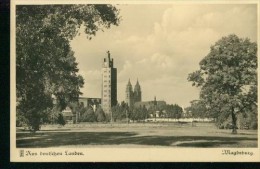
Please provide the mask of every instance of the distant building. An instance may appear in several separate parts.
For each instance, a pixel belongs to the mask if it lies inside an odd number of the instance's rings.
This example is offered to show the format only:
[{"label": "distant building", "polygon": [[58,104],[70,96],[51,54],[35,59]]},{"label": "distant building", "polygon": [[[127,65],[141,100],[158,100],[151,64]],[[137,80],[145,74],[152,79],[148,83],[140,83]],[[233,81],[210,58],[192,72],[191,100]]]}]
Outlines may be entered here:
[{"label": "distant building", "polygon": [[137,102],[134,104],[134,107],[141,107],[139,106],[143,107],[144,106],[148,109],[152,107],[157,108],[159,108],[166,105],[166,102],[164,101],[157,101],[156,98],[156,96],[153,101],[149,101]]},{"label": "distant building", "polygon": [[149,116],[153,117],[155,113],[156,118],[157,117],[165,116],[163,114],[167,113],[162,109],[166,106],[166,102],[164,101],[157,101],[155,96],[154,101],[142,101],[142,94],[141,87],[138,80],[137,81],[133,91],[132,83],[131,85],[130,78],[126,86],[125,96],[125,100],[126,104],[128,104],[129,107],[136,107],[134,108],[144,107],[144,106],[148,109],[152,108],[152,109],[154,112]]},{"label": "distant building", "polygon": [[131,84],[130,80],[130,78],[126,87],[126,96],[125,101],[128,105],[130,107],[135,106],[133,105],[137,102],[141,102],[142,98],[142,94],[140,85],[138,81],[138,79],[134,88],[134,91]]},{"label": "distant building", "polygon": [[[79,105],[80,105],[84,107],[92,107],[94,111],[98,108],[97,107],[101,105],[101,98],[91,98],[83,97],[79,97],[78,101]],[[69,106],[68,106],[63,110],[61,112],[67,124],[68,123],[77,123],[79,119],[80,115],[79,112],[73,112],[71,107]],[[53,99],[53,104],[57,104],[57,100],[55,99]],[[72,102],[70,103],[74,103],[76,102]]]},{"label": "distant building", "polygon": [[142,101],[142,94],[141,87],[138,80],[137,81],[133,91],[132,83],[131,85],[130,78],[126,86],[125,97],[126,95],[125,101],[128,105],[130,107],[136,107],[145,106],[148,110],[151,107],[156,107],[154,106],[160,107],[166,105],[166,102],[164,101],[157,101],[155,96],[154,101]]},{"label": "distant building", "polygon": [[111,112],[111,107],[116,105],[117,103],[117,70],[118,69],[114,68],[113,61],[113,57],[111,60],[110,56],[110,52],[108,50],[107,54],[108,54],[106,59],[105,57],[103,62],[102,69],[102,91],[101,89],[102,94],[101,101],[102,107],[105,113],[107,114]]},{"label": "distant building", "polygon": [[90,107],[91,105],[91,107],[95,106],[96,107],[100,105],[101,105],[101,98],[91,98],[83,97],[79,97],[79,101],[78,101],[80,105],[83,105],[85,107]]},{"label": "distant building", "polygon": [[69,107],[67,107],[61,112],[66,123],[71,124],[69,123],[73,123],[73,121],[76,117],[75,113],[74,115],[71,108]]},{"label": "distant building", "polygon": [[134,104],[134,107],[138,108],[139,107],[144,107],[148,109],[148,111],[151,107],[153,111],[150,115],[150,117],[165,117],[166,115],[165,105],[166,107],[167,103],[164,101],[157,101],[155,96],[153,101],[149,101],[137,102]]}]

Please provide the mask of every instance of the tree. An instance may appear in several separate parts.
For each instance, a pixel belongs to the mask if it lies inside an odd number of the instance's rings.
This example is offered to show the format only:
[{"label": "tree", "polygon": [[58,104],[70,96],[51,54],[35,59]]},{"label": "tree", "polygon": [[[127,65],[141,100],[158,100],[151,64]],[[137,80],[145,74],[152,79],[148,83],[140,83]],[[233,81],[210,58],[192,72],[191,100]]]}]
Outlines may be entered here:
[{"label": "tree", "polygon": [[119,120],[123,120],[124,118],[128,118],[129,110],[129,108],[127,104],[123,101],[123,102],[120,103],[122,104],[117,104],[117,105],[112,107],[111,112],[112,110],[113,120],[115,121]]},{"label": "tree", "polygon": [[86,108],[85,108],[83,103],[82,102],[79,104],[79,108],[78,106],[76,114],[77,118],[77,122],[81,122],[81,119],[80,118],[83,113],[84,115],[84,113],[86,110]]},{"label": "tree", "polygon": [[138,120],[138,116],[140,112],[138,108],[134,107],[132,107],[130,111],[129,117],[133,122],[137,120]]},{"label": "tree", "polygon": [[69,103],[68,102],[68,106],[71,110],[73,115],[72,121],[74,122],[72,123],[77,123],[78,121],[78,115],[80,110],[80,106],[79,102],[73,101]]},{"label": "tree", "polygon": [[208,117],[206,106],[201,100],[194,100],[192,101],[191,102],[191,106],[190,106],[186,108],[186,112],[187,112],[189,117],[196,118],[204,118]]},{"label": "tree", "polygon": [[62,114],[60,113],[57,120],[57,123],[63,126],[66,124],[66,123]]},{"label": "tree", "polygon": [[133,107],[133,109],[130,109],[129,118],[134,121],[138,121],[145,120],[147,117],[148,119],[148,111],[145,106],[141,106],[141,105],[138,107]]},{"label": "tree", "polygon": [[115,121],[120,120],[124,117],[125,117],[125,114],[122,109],[120,105],[121,104],[116,104],[118,105],[113,106],[111,109],[113,121],[117,122]]},{"label": "tree", "polygon": [[148,118],[149,118],[148,110],[147,109],[145,105],[144,105],[140,108],[141,110],[141,118],[139,119],[144,120]]},{"label": "tree", "polygon": [[93,109],[91,108],[93,107],[88,107],[86,112],[82,114],[81,119],[82,122],[96,122],[96,117]]},{"label": "tree", "polygon": [[27,120],[30,127],[35,131],[39,130],[41,123],[41,119],[45,116],[43,112],[47,109],[53,107],[53,97],[55,97],[61,112],[72,101],[77,101],[80,94],[80,89],[84,83],[82,76],[79,75],[76,60],[69,44],[70,40],[77,35],[81,26],[84,26],[87,38],[90,39],[95,35],[98,30],[103,30],[113,25],[118,25],[119,21],[119,12],[113,5],[18,5],[16,8],[16,78],[17,100],[18,104],[17,109]]},{"label": "tree", "polygon": [[128,105],[128,104],[123,101],[121,103],[121,107],[124,114],[125,114],[124,117],[126,118],[126,122],[129,123],[130,109]]},{"label": "tree", "polygon": [[182,117],[183,110],[182,107],[178,106],[180,105],[174,104],[174,105],[172,104],[170,105],[166,105],[164,106],[164,110],[166,111],[168,119],[169,118],[173,118],[178,119]]},{"label": "tree", "polygon": [[180,105],[174,104],[173,107],[173,114],[174,118],[178,119],[182,117],[183,111],[182,107],[178,106]]},{"label": "tree", "polygon": [[148,108],[148,112],[149,116],[154,117],[156,121],[156,113],[157,110],[155,106],[151,106]]},{"label": "tree", "polygon": [[102,108],[99,106],[96,111],[95,113],[97,122],[104,122],[106,118],[105,115],[105,114]]},{"label": "tree", "polygon": [[237,133],[237,113],[251,113],[255,111],[252,107],[257,107],[257,55],[257,44],[249,40],[248,38],[242,39],[234,35],[230,35],[222,38],[212,46],[211,46],[209,54],[200,62],[200,70],[194,72],[188,75],[188,80],[193,82],[193,86],[201,87],[200,98],[205,104],[207,109],[207,113],[213,117],[216,118],[218,123],[223,122],[229,116],[231,115],[233,127],[232,133]]}]

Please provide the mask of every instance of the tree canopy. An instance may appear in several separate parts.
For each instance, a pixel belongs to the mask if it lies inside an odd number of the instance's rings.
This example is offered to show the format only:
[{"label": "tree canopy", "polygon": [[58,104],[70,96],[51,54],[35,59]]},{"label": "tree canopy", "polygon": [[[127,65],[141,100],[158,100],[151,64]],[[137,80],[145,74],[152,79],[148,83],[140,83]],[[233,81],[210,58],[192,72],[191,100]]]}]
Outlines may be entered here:
[{"label": "tree canopy", "polygon": [[98,30],[103,30],[113,25],[118,25],[120,20],[119,16],[119,12],[113,5],[93,5],[20,5],[16,6],[16,72],[17,108],[17,112],[22,115],[28,120],[28,124],[34,130],[38,130],[45,111],[53,106],[53,97],[55,97],[59,106],[60,111],[66,107],[70,101],[77,101],[79,96],[81,87],[83,87],[84,81],[82,77],[78,73],[77,63],[70,45],[70,40],[77,35],[81,26],[84,26],[86,38],[90,39],[95,35]]},{"label": "tree canopy", "polygon": [[86,110],[87,111],[83,113],[80,118],[81,118],[81,122],[96,122],[97,121],[96,116],[92,107],[87,107]]},{"label": "tree canopy", "polygon": [[57,123],[63,126],[66,124],[66,123],[62,114],[60,113],[57,120]]},{"label": "tree canopy", "polygon": [[166,105],[165,108],[167,113],[167,117],[170,118],[174,118],[178,119],[182,117],[183,111],[182,107],[178,106],[180,105],[174,104],[175,105],[170,104],[172,105]]},{"label": "tree canopy", "polygon": [[185,109],[187,113],[187,117],[198,118],[207,118],[208,116],[206,107],[203,101],[199,100],[194,100],[192,101],[191,102],[191,106],[190,106]]},{"label": "tree canopy", "polygon": [[102,108],[100,107],[102,106],[98,106],[98,107],[95,113],[96,114],[96,118],[97,122],[104,122],[106,119],[105,114]]},{"label": "tree canopy", "polygon": [[249,38],[243,39],[233,34],[226,37],[223,37],[212,46],[211,46],[209,54],[200,62],[200,70],[194,72],[188,75],[188,80],[193,82],[193,86],[201,87],[200,95],[200,99],[204,102],[207,109],[207,113],[212,117],[216,118],[219,123],[223,122],[228,116],[232,116],[233,129],[232,133],[236,133],[236,129],[237,113],[249,113],[256,110],[253,108],[257,106],[257,45],[255,42],[250,42]]}]

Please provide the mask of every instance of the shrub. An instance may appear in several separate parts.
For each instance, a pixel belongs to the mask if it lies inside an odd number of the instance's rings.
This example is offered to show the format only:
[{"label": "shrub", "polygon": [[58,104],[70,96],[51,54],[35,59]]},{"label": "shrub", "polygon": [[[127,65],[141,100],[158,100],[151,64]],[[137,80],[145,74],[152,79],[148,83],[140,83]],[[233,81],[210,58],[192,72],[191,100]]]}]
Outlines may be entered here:
[{"label": "shrub", "polygon": [[57,123],[63,126],[66,124],[66,123],[62,114],[60,113],[58,116]]}]

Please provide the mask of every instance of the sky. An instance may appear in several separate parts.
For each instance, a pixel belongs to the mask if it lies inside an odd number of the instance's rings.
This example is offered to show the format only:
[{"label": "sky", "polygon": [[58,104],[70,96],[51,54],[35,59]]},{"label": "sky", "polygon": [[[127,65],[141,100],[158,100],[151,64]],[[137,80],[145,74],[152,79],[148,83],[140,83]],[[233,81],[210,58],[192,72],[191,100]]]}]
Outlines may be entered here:
[{"label": "sky", "polygon": [[113,26],[109,29],[97,32],[96,36],[92,40],[88,40],[83,32],[71,41],[71,46],[78,63],[79,72],[85,80],[85,84],[81,91],[84,97],[101,97],[101,71],[103,58],[107,56],[106,51],[110,51],[112,59],[114,57],[114,65],[117,69],[118,84],[117,88],[118,100],[120,102],[125,100],[125,90],[129,77],[134,88],[138,78],[141,87],[143,101],[151,101],[156,96],[157,100],[163,100],[170,104],[177,104],[183,107],[190,106],[190,101],[199,99],[199,88],[193,87],[191,83],[187,80],[188,74],[193,72],[199,69],[199,63],[209,52],[210,47],[222,37],[231,34],[235,34],[242,38],[250,38],[252,42],[257,42],[257,6],[252,4],[242,4],[238,5],[234,4],[199,4],[185,5],[181,4],[159,5],[150,4],[126,5],[115,5],[120,11],[120,15],[122,19],[119,26]]}]

